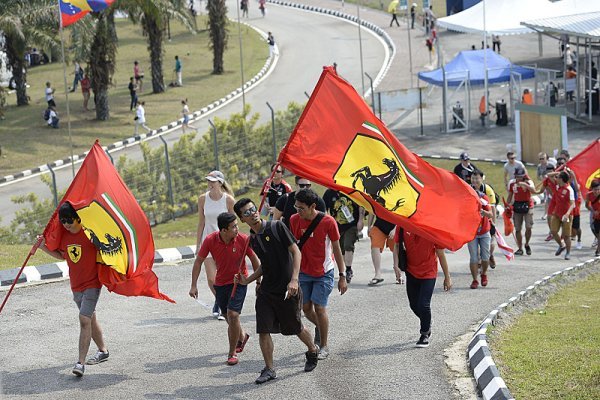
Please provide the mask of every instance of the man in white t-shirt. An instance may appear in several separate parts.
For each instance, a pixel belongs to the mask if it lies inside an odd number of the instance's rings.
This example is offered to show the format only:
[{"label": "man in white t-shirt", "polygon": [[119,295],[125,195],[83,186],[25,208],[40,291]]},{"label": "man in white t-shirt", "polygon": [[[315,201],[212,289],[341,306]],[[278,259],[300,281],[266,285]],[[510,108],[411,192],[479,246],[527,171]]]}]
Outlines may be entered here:
[{"label": "man in white t-shirt", "polygon": [[46,102],[47,100],[48,107],[56,107],[56,105],[54,101],[54,96],[55,89],[51,87],[51,83],[49,81],[47,82],[46,83],[45,96]]},{"label": "man in white t-shirt", "polygon": [[515,168],[522,168],[527,175],[527,171],[524,164],[520,161],[516,159],[515,153],[510,150],[507,154],[507,162],[504,166],[504,179],[505,187],[509,187],[508,186],[509,181],[515,179]]}]

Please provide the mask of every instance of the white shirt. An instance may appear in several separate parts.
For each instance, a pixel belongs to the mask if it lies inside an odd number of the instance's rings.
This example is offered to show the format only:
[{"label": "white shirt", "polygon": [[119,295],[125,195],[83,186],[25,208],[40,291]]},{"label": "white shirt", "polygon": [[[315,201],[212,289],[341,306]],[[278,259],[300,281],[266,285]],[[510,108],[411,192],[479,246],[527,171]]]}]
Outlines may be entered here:
[{"label": "white shirt", "polygon": [[52,125],[53,121],[53,118],[56,118],[57,116],[56,112],[54,110],[50,110],[49,114],[49,118],[47,122],[49,124],[47,125]]},{"label": "white shirt", "polygon": [[51,87],[47,87],[45,90],[45,94],[46,100],[47,102],[53,100],[53,89]]},{"label": "white shirt", "polygon": [[145,123],[145,111],[142,105],[141,104],[137,106],[136,113],[137,118],[138,118],[136,122],[141,124]]}]

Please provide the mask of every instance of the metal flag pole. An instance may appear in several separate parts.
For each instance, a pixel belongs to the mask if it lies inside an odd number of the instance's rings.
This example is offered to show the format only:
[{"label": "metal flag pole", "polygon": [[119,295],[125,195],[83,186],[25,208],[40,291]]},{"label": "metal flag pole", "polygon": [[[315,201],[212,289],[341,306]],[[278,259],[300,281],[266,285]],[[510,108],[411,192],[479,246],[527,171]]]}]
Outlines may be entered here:
[{"label": "metal flag pole", "polygon": [[359,43],[360,65],[361,71],[362,93],[364,97],[365,91],[364,72],[363,61],[362,40],[361,29],[360,8],[360,0],[356,2],[357,10],[357,15],[358,33]]},{"label": "metal flag pole", "polygon": [[483,48],[484,52],[484,86],[485,106],[486,114],[484,118],[484,124],[487,124],[489,110],[488,105],[489,101],[488,96],[488,81],[487,58],[487,41],[486,18],[486,0],[483,0],[483,16],[484,44]]},{"label": "metal flag pole", "polygon": [[70,108],[69,103],[68,90],[66,66],[65,58],[64,39],[62,13],[60,9],[60,0],[58,0],[59,23],[59,27],[61,44],[61,50],[63,71],[64,85],[66,101],[67,120],[67,124],[69,139],[69,143],[71,159],[72,175],[74,179],[75,176],[73,145],[71,127]]},{"label": "metal flag pole", "polygon": [[239,0],[237,2],[237,13],[238,31],[238,35],[240,51],[240,63],[241,81],[242,97],[243,109],[242,113],[246,112],[245,111],[245,92],[244,83],[245,85],[244,78],[243,57],[242,40],[241,33],[240,8]]}]

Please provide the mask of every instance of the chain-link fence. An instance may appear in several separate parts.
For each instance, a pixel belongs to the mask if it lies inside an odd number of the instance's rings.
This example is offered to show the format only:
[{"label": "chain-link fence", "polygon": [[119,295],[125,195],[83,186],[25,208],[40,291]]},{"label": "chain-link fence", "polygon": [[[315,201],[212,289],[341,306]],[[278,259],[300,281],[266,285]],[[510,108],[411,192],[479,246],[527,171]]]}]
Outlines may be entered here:
[{"label": "chain-link fence", "polygon": [[[164,146],[153,148],[146,142],[140,144],[144,160],[135,161],[124,156],[113,160],[121,176],[138,201],[153,226],[180,216],[196,212],[198,196],[207,189],[205,176],[212,170],[220,169],[236,194],[243,194],[252,185],[260,185],[270,172],[270,165],[275,161],[280,149],[284,145],[302,113],[304,105],[291,102],[285,110],[275,112],[269,105],[272,114],[270,123],[258,125],[259,114],[251,114],[249,105],[244,112],[231,115],[228,120],[216,118],[210,121],[211,128],[205,133],[185,133],[169,148],[163,138]],[[15,203],[24,204],[8,227],[0,227],[0,244],[30,243],[36,234],[41,233],[56,207],[56,201],[62,198],[65,192],[57,192],[53,174],[40,176],[50,189],[47,198],[41,199],[33,193],[11,199]]]}]

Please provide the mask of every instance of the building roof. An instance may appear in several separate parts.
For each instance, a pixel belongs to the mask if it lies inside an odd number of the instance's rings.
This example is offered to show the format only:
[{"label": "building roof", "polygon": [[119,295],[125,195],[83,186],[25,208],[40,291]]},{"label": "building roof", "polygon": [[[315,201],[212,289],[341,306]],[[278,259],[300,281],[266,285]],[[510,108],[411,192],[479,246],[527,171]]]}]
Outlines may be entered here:
[{"label": "building roof", "polygon": [[552,32],[593,39],[600,39],[600,12],[590,12],[590,13],[560,16],[558,17],[544,18],[526,21],[521,23],[521,25],[540,32]]}]

